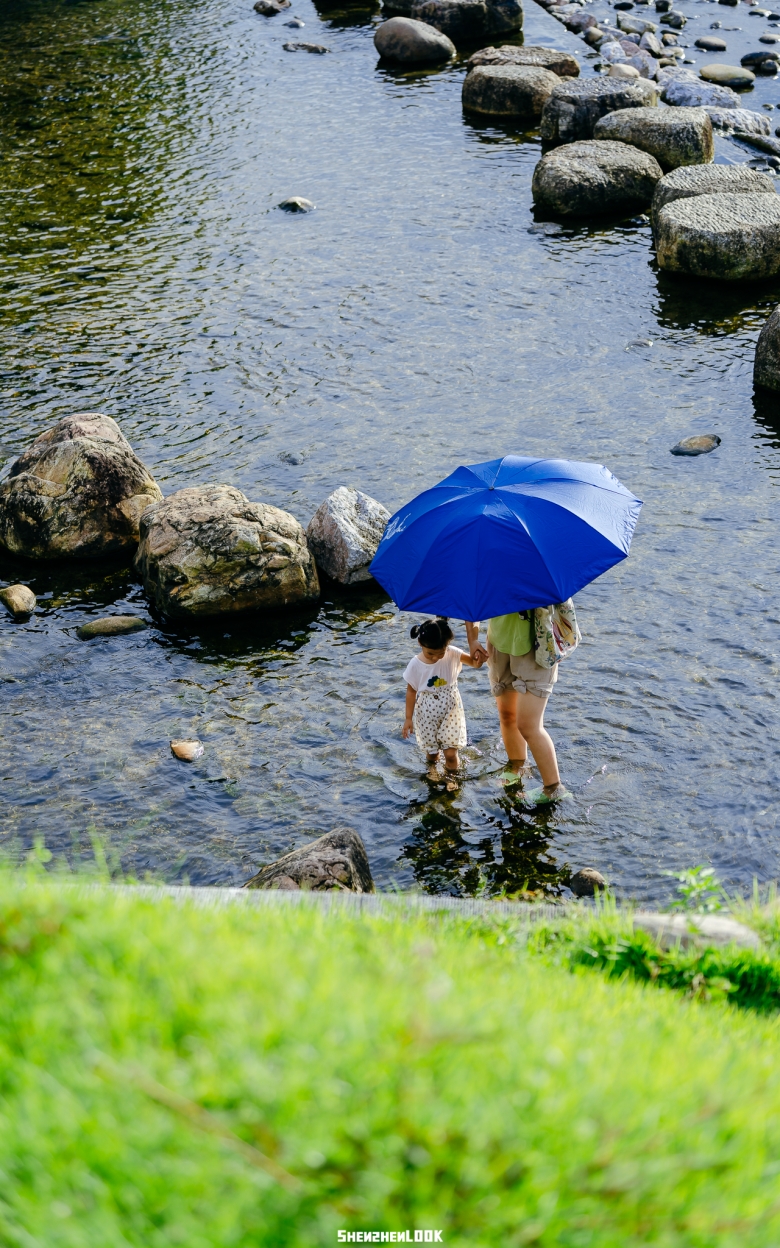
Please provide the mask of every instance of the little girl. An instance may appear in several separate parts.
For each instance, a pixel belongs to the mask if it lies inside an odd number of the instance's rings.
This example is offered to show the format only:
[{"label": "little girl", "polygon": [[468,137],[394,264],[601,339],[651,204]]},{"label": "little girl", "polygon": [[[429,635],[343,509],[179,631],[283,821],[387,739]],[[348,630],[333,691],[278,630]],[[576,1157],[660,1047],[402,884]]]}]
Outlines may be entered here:
[{"label": "little girl", "polygon": [[420,654],[412,658],[403,674],[407,684],[403,737],[408,738],[414,729],[418,746],[425,752],[429,766],[434,769],[440,750],[444,750],[445,770],[449,773],[447,787],[452,792],[457,786],[453,775],[459,768],[458,748],[467,744],[465,715],[457,683],[462,664],[479,669],[483,661],[481,657],[474,657],[452,645],[453,633],[446,619],[438,618],[412,628],[410,635],[419,641]]}]

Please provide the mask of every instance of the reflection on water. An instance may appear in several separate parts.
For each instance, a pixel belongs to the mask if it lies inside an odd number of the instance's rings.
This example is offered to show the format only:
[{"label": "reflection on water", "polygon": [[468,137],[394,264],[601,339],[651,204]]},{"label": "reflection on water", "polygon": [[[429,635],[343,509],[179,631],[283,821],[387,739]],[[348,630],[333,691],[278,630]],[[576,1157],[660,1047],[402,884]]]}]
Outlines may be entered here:
[{"label": "reflection on water", "polygon": [[[463,62],[406,75],[379,68],[372,41],[376,7],[294,0],[303,38],[332,48],[325,57],[285,53],[285,18],[260,19],[249,0],[0,0],[0,458],[5,462],[60,416],[83,409],[111,413],[165,489],[221,480],[307,520],[332,488],[354,483],[393,509],[461,464],[513,452],[604,461],[646,503],[630,560],[578,596],[584,644],[563,670],[547,714],[574,802],[534,816],[513,805],[497,784],[503,755],[484,671],[461,677],[470,735],[465,783],[453,798],[430,788],[414,744],[400,739],[411,618],[399,615],[379,590],[328,591],[312,610],[177,629],[152,616],[130,567],[0,565],[4,580],[30,580],[42,604],[28,624],[0,618],[4,805],[0,844],[21,850],[39,836],[61,856],[90,857],[97,836],[125,871],[204,883],[241,883],[272,857],[342,823],[361,831],[379,885],[462,892],[564,889],[571,869],[594,865],[628,894],[664,895],[667,870],[708,860],[733,884],[774,877],[780,867],[776,801],[780,622],[776,606],[777,403],[752,394],[752,347],[780,286],[727,288],[670,279],[656,272],[646,220],[532,232],[531,180],[539,138],[462,116]],[[80,643],[78,624],[105,612],[141,612],[151,624],[142,634]],[[585,46],[529,2],[525,41],[571,47],[589,64]],[[694,461],[668,455],[681,436],[713,431],[723,438],[718,452]],[[196,734],[207,748],[192,766],[171,757],[169,739]],[[318,211],[292,218],[275,207],[291,193],[310,197]],[[772,83],[757,83],[756,96],[772,100]]]}]

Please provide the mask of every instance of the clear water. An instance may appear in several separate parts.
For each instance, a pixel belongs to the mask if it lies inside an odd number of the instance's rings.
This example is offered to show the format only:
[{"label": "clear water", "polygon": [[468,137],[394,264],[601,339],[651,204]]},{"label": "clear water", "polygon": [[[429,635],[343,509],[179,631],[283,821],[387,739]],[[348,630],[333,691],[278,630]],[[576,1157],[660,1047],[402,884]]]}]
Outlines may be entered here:
[{"label": "clear water", "polygon": [[[198,883],[240,883],[270,858],[343,823],[363,835],[378,884],[460,893],[481,887],[561,888],[573,867],[598,866],[623,894],[655,899],[669,890],[664,872],[707,861],[732,885],[776,877],[780,853],[777,805],[778,639],[776,515],[780,441],[778,401],[752,396],[754,340],[780,289],[675,281],[656,272],[646,222],[534,234],[529,181],[540,150],[536,136],[464,120],[459,101],[464,66],[400,75],[378,69],[372,42],[378,9],[334,10],[295,0],[303,31],[254,15],[250,0],[6,0],[0,6],[0,236],[1,450],[6,461],[61,416],[92,409],[113,415],[165,490],[219,480],[293,512],[305,523],[333,487],[352,483],[394,508],[462,463],[513,453],[594,459],[608,465],[645,503],[630,559],[578,596],[584,644],[563,670],[547,716],[575,802],[536,819],[512,809],[496,784],[502,754],[485,673],[464,672],[461,683],[471,734],[466,785],[454,799],[428,786],[413,744],[400,740],[409,624],[378,589],[333,594],[308,611],[176,630],[157,619],[145,634],[80,643],[74,630],[91,615],[148,609],[129,567],[1,564],[0,576],[33,584],[41,608],[27,625],[0,620],[3,762],[1,846],[18,855],[37,838],[75,863],[100,839],[118,870]],[[690,41],[718,17],[752,48],[766,24],[746,11],[686,0]],[[525,39],[588,51],[529,0]],[[679,437],[712,430],[724,439],[718,452],[693,460],[668,454]],[[170,756],[170,737],[198,735],[206,753],[190,766]],[[291,193],[313,199],[317,212],[290,218],[275,207]],[[325,57],[282,51],[290,37],[328,44]],[[750,103],[780,102],[780,83],[760,82]],[[750,152],[720,140],[719,159],[747,159]]]}]

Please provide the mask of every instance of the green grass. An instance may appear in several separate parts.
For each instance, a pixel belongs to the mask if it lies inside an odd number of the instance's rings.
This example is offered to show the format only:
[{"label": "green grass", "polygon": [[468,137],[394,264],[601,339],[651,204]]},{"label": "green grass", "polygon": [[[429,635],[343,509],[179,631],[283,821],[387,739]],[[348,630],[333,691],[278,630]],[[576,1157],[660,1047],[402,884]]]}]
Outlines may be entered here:
[{"label": "green grass", "polygon": [[0,877],[0,1245],[24,1248],[126,1248],[336,1245],[338,1230],[442,1229],[446,1245],[702,1248],[772,1248],[780,1242],[780,1074],[778,1018],[582,971],[522,945],[510,923],[470,922],[445,916],[356,917],[307,908],[198,910],[190,903],[156,902],[108,889],[83,890]]}]

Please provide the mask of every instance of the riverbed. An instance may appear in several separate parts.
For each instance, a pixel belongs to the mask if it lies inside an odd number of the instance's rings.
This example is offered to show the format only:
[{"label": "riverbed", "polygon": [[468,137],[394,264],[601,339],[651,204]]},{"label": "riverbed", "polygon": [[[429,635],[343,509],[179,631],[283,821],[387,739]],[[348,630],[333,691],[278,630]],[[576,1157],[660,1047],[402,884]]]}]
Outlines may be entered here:
[{"label": "riverbed", "polygon": [[[779,725],[776,497],[780,468],[780,403],[753,395],[752,357],[759,328],[780,298],[780,284],[724,286],[658,274],[646,220],[535,232],[530,189],[539,136],[464,119],[460,103],[464,59],[438,70],[400,74],[378,67],[372,40],[379,6],[336,8],[293,0],[303,30],[255,15],[250,0],[8,0],[0,6],[0,293],[0,452],[5,463],[63,415],[92,409],[113,415],[166,494],[187,485],[224,481],[307,522],[332,488],[351,483],[393,509],[461,464],[513,453],[604,462],[644,503],[630,558],[577,596],[584,644],[564,664],[547,716],[573,802],[536,817],[511,804],[496,781],[503,757],[485,671],[461,676],[470,734],[465,784],[455,797],[427,784],[415,746],[400,737],[410,624],[378,587],[334,591],[309,610],[175,628],[151,614],[129,564],[39,565],[2,561],[0,577],[32,585],[40,608],[26,625],[0,619],[3,763],[0,852],[17,859],[36,843],[75,867],[105,855],[113,872],[197,884],[241,884],[264,862],[336,826],[351,825],[364,838],[378,887],[457,893],[525,889],[559,894],[571,868],[598,867],[623,897],[664,898],[672,872],[706,861],[733,888],[774,879],[780,870],[776,746]],[[746,10],[686,0],[690,42],[718,18],[752,49],[763,25]],[[589,73],[595,59],[586,46],[528,0],[525,41],[573,49]],[[80,642],[75,630],[91,616],[140,612],[152,626],[142,634]],[[718,451],[694,460],[669,455],[679,438],[711,431],[723,439]],[[199,736],[206,751],[191,765],[170,756],[171,737]],[[780,83],[761,79],[745,104],[780,103]],[[292,217],[276,207],[289,194],[309,197],[317,211]],[[290,38],[328,45],[325,56],[282,50]],[[756,153],[718,139],[718,160],[746,160]]]}]

